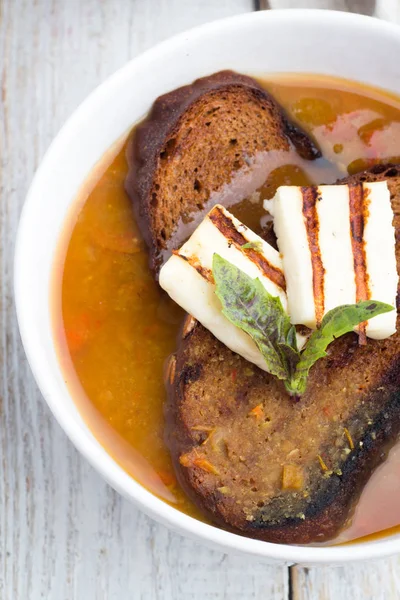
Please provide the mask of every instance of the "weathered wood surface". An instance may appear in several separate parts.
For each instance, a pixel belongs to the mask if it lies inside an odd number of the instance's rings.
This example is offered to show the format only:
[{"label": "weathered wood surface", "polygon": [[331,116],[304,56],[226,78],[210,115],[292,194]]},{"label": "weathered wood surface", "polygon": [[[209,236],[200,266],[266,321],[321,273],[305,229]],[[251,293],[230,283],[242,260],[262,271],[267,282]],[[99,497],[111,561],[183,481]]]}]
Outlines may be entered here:
[{"label": "weathered wood surface", "polygon": [[329,9],[359,13],[384,19],[399,23],[400,21],[400,0],[257,0],[257,8],[262,9],[308,8]]},{"label": "weathered wood surface", "polygon": [[[33,173],[50,141],[70,113],[97,84],[133,56],[160,40],[188,27],[220,17],[253,10],[263,4],[249,0],[35,0],[0,0],[0,265],[0,335],[2,366],[0,378],[0,600],[133,600],[262,599],[272,600],[299,599],[384,599],[400,597],[397,559],[338,569],[293,569],[290,575],[286,568],[272,567],[251,558],[229,556],[215,552],[171,532],[146,517],[107,486],[71,445],[50,414],[33,380],[20,343],[13,306],[12,277],[13,246],[20,210]],[[338,0],[303,1],[270,0],[271,7],[336,4],[340,8],[353,2]],[[397,18],[399,3],[395,0],[378,0],[383,18]]]}]

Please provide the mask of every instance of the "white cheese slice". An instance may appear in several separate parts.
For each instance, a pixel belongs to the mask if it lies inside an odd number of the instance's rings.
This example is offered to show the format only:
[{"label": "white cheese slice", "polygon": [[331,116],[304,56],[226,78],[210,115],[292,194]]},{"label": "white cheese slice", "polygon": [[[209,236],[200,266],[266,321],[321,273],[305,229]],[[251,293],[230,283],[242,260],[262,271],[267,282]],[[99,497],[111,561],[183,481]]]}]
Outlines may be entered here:
[{"label": "white cheese slice", "polygon": [[285,273],[287,298],[288,302],[288,310],[292,324],[303,324],[315,329],[315,315],[311,260],[309,246],[302,209],[303,201],[300,187],[293,186],[281,186],[277,191],[273,201],[264,201],[264,206],[274,217],[274,228],[277,238],[279,248],[283,262],[283,269]]},{"label": "white cheese slice", "polygon": [[325,313],[338,306],[355,302],[356,292],[350,230],[350,216],[348,186],[321,186],[321,199],[317,204],[317,211],[319,222],[319,242],[323,265],[325,270],[324,279]]},{"label": "white cheese slice", "polygon": [[[254,261],[235,239],[235,232],[247,242],[255,242],[257,246],[257,254],[273,267],[283,282],[282,263],[279,253],[271,246],[244,225],[220,205],[216,205],[208,214],[189,239],[165,264],[160,271],[159,282],[161,286],[177,304],[194,317],[217,338],[229,348],[266,371],[266,363],[255,344],[247,334],[230,323],[222,314],[221,305],[216,295],[211,271],[214,252],[218,254],[239,268],[252,278],[258,278],[270,294],[280,297],[283,307],[287,309],[286,293],[282,287],[266,275],[260,264],[261,261]],[[218,225],[222,218],[228,226],[224,228]]]},{"label": "white cheese slice", "polygon": [[[337,306],[356,302],[359,298],[356,282],[354,259],[355,253],[351,224],[351,201],[349,185],[328,185],[305,189],[293,186],[281,186],[272,201],[265,201],[264,206],[274,216],[274,226],[282,258],[287,287],[288,309],[292,323],[305,325],[314,329],[325,313]],[[364,223],[363,237],[361,241],[365,258],[364,271],[366,275],[366,299],[378,300],[390,304],[395,308],[398,280],[395,252],[395,238],[393,224],[393,214],[387,182],[363,183],[361,195],[364,208],[361,216]],[[366,336],[378,339],[388,337],[396,331],[396,310],[374,318],[366,326]],[[315,193],[311,219],[307,220],[304,195],[311,190]],[[312,230],[315,222],[314,237]]]},{"label": "white cheese slice", "polygon": [[[369,294],[371,299],[386,302],[396,308],[396,301],[398,282],[398,278],[395,251],[395,231],[393,225],[393,212],[390,199],[390,194],[386,182],[376,182],[374,183],[365,183],[364,187],[368,192],[368,210],[369,214],[364,229],[365,250],[368,276]],[[396,332],[396,310],[378,316],[368,322],[366,330],[367,336],[376,339],[384,339]]]}]

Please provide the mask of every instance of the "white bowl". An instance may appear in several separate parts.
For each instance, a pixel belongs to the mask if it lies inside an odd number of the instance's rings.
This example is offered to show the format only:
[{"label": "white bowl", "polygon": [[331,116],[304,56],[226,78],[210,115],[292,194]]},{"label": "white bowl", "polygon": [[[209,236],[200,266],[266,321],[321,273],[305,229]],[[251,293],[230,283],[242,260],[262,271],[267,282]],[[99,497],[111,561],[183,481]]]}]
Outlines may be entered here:
[{"label": "white bowl", "polygon": [[134,502],[150,516],[182,533],[225,551],[238,551],[266,558],[273,563],[334,564],[385,556],[400,551],[400,535],[386,536],[378,540],[339,547],[303,547],[267,543],[236,535],[198,521],[176,510],[150,493],[120,468],[93,436],[79,414],[67,387],[56,355],[51,315],[51,284],[56,252],[67,215],[85,179],[102,156],[148,109],[157,96],[202,76],[227,68],[250,74],[263,74],[275,72],[305,72],[339,76],[375,85],[400,94],[400,71],[397,58],[400,54],[400,27],[367,17],[339,12],[307,10],[286,10],[250,13],[208,24],[179,35],[153,48],[129,63],[96,89],[71,116],[50,147],[36,174],[24,206],[18,233],[15,263],[15,288],[17,311],[22,340],[35,378],[52,412],[77,448],[116,490]]}]

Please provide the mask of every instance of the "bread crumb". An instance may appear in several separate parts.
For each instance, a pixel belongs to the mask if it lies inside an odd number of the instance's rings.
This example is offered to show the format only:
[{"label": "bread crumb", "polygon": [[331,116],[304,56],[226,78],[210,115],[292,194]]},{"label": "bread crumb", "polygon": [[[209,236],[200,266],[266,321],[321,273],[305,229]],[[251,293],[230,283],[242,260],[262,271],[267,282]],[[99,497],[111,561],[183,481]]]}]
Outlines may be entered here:
[{"label": "bread crumb", "polygon": [[253,204],[259,204],[260,202],[261,197],[261,193],[258,191],[254,191],[248,198],[249,202]]}]

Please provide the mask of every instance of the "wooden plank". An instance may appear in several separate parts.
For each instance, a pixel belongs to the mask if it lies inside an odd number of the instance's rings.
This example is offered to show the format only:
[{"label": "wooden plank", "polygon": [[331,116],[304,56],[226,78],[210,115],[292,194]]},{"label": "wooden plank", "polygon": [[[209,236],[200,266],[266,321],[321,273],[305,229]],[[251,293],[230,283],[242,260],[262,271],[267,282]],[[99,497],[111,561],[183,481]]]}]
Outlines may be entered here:
[{"label": "wooden plank", "polygon": [[329,600],[333,599],[348,600],[398,600],[400,596],[400,581],[399,576],[400,560],[397,556],[389,559],[333,568],[326,567],[322,568],[305,568],[295,567],[291,569],[292,600]]},{"label": "wooden plank", "polygon": [[34,383],[20,343],[13,306],[12,271],[13,243],[21,206],[34,170],[53,136],[78,103],[103,79],[137,53],[175,32],[212,19],[253,10],[252,0],[192,0],[189,7],[187,0],[133,0],[117,2],[110,0],[35,0],[0,0],[0,161],[0,257],[1,261],[0,292],[1,320],[0,339],[3,364],[0,373],[0,540],[0,600],[73,600],[178,599],[263,598],[281,600],[288,597],[287,569],[268,566],[256,560],[223,555],[170,532],[146,517],[107,486],[74,449],[50,414]]},{"label": "wooden plank", "polygon": [[[336,568],[308,568],[294,567],[290,569],[290,593],[292,600],[328,600],[332,599],[351,600],[394,600],[400,598],[400,581],[399,576],[400,560],[397,556],[390,559]],[[326,0],[260,0],[259,9],[298,8],[310,8],[344,10],[375,16],[400,23],[400,0]]]},{"label": "wooden plank", "polygon": [[[373,15],[375,8],[375,0],[259,0],[259,9],[266,9],[270,8],[274,9],[297,8],[308,8],[329,9],[353,12]],[[386,2],[386,0],[381,1]]]},{"label": "wooden plank", "polygon": [[373,16],[394,22],[400,23],[400,0],[257,0],[257,6],[259,10],[274,9],[297,8],[307,8],[328,9],[346,11]]}]

